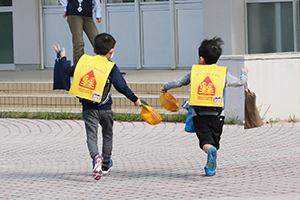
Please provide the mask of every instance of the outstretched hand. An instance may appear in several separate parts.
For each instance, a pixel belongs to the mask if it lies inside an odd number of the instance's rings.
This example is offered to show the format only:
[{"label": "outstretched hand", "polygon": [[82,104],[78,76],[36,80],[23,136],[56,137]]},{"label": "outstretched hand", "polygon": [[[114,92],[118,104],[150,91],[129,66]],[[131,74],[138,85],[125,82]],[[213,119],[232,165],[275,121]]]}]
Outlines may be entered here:
[{"label": "outstretched hand", "polygon": [[160,88],[160,92],[162,93],[166,93],[168,91],[166,90],[165,90],[163,86]]},{"label": "outstretched hand", "polygon": [[137,106],[142,106],[142,104],[139,98],[135,103],[134,101],[134,105]]},{"label": "outstretched hand", "polygon": [[65,48],[61,49],[63,50],[60,49],[60,45],[58,44],[57,48],[54,44],[53,47],[54,45],[54,49],[57,55],[60,51],[62,51],[61,52],[59,56],[61,58],[65,57]]}]

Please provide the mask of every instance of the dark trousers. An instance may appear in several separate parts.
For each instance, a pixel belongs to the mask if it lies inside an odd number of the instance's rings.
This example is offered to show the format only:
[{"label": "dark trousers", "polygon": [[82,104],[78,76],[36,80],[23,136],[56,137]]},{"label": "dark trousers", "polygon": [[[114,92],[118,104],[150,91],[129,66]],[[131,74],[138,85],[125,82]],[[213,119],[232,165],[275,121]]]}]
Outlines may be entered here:
[{"label": "dark trousers", "polygon": [[70,30],[72,34],[73,52],[73,64],[76,65],[79,59],[84,53],[84,46],[83,31],[85,32],[88,38],[92,45],[93,47],[94,45],[94,40],[95,36],[99,33],[97,28],[92,17],[85,17],[77,15],[70,15],[67,17],[67,21],[69,25]]},{"label": "dark trousers", "polygon": [[220,141],[224,123],[224,116],[206,115],[198,115],[194,117],[193,116],[193,120],[196,134],[199,140],[199,145],[202,150],[205,144],[210,144],[219,149],[220,145]]},{"label": "dark trousers", "polygon": [[106,110],[86,109],[88,110],[84,110],[82,114],[85,125],[86,130],[87,142],[88,149],[90,153],[91,158],[94,158],[97,153],[99,152],[98,149],[98,128],[99,124],[101,125],[102,129],[102,155],[104,159],[104,162],[108,162],[110,158],[112,153],[113,141],[113,112],[110,110]]}]

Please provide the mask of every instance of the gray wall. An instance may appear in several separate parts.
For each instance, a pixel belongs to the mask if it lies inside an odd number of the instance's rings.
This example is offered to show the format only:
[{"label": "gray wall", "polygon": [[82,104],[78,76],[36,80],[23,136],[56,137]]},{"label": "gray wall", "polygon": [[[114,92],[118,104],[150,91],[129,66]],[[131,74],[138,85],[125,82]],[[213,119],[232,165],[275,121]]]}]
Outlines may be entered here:
[{"label": "gray wall", "polygon": [[41,68],[41,59],[40,61],[41,56],[40,51],[41,53],[40,44],[40,33],[39,0],[13,0],[13,29],[14,51],[14,61],[16,70],[37,70]]},{"label": "gray wall", "polygon": [[[43,9],[43,28],[44,44],[44,54],[45,64],[46,68],[54,68],[54,61],[56,57],[53,47],[53,45],[60,45],[61,47],[66,49],[66,55],[69,60],[73,60],[72,43],[72,38],[66,18],[62,17],[64,11],[62,6],[48,6]],[[85,53],[88,54],[93,55],[93,48],[85,34],[84,33],[85,49]],[[99,31],[103,31],[102,23],[95,23]]]},{"label": "gray wall", "polygon": [[231,55],[242,54],[246,53],[246,43],[245,20],[245,0],[203,0],[203,32],[204,38],[210,38],[216,36],[221,37],[225,42],[223,55]]},{"label": "gray wall", "polygon": [[[240,119],[244,119],[244,87],[239,87],[235,88],[231,87],[227,87],[226,89],[225,114],[227,117],[237,117]],[[226,66],[228,70],[229,73],[237,77],[240,77],[240,72],[241,68],[245,65],[243,57],[242,58],[238,57],[230,56],[221,56],[220,60],[218,61],[217,65],[222,66]]]},{"label": "gray wall", "polygon": [[[102,4],[102,23],[97,25],[99,32],[107,32],[112,34],[117,40],[113,61],[121,68],[126,69],[163,69],[190,68],[192,64],[197,63],[197,49],[203,38],[202,13],[202,2],[182,2],[166,1],[164,2],[150,2],[138,4],[113,4]],[[45,6],[43,10],[44,26],[44,39],[45,63],[46,67],[53,67],[54,58],[53,51],[53,44],[60,44],[67,49],[67,57],[72,60],[72,48],[71,35],[66,20],[61,17],[64,9],[60,6]],[[84,34],[86,44],[86,53],[93,54],[92,48]]]}]

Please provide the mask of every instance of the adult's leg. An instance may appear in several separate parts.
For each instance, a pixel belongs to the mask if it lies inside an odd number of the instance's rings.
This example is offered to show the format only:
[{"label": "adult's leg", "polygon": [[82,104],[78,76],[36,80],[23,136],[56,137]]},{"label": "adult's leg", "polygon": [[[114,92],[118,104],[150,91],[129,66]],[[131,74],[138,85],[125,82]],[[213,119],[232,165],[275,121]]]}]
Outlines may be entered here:
[{"label": "adult's leg", "polygon": [[90,153],[91,158],[93,159],[98,152],[98,131],[99,121],[98,110],[88,109],[90,110],[84,110],[82,114],[85,125],[87,139],[87,143],[88,149]]},{"label": "adult's leg", "polygon": [[83,26],[84,22],[82,17],[80,16],[74,15],[70,15],[69,17],[68,15],[67,21],[69,25],[70,30],[72,34],[73,52],[73,64],[77,64],[77,63],[79,59],[84,53],[84,47],[83,30]]},{"label": "adult's leg", "polygon": [[103,162],[109,162],[110,157],[111,157],[113,145],[113,112],[110,110],[101,110],[100,113],[100,124],[102,127],[102,134],[103,138],[102,147],[102,155],[104,159]]},{"label": "adult's leg", "polygon": [[83,17],[84,22],[83,25],[83,29],[87,36],[89,40],[92,45],[93,47],[94,45],[94,40],[95,36],[99,34],[98,30],[94,22],[93,18],[89,17]]}]

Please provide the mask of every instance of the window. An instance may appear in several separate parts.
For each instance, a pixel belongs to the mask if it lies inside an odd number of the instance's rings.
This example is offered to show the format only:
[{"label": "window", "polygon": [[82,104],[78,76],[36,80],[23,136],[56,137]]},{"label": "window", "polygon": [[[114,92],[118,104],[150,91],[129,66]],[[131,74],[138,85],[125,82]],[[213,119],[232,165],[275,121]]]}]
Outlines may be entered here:
[{"label": "window", "polygon": [[167,0],[140,0],[143,2],[154,2],[165,1],[169,1]]},{"label": "window", "polygon": [[[111,3],[133,3],[136,1],[132,0],[109,0],[106,2]],[[169,1],[167,0],[139,0],[142,2],[152,2],[165,1]]]},{"label": "window", "polygon": [[60,4],[59,0],[43,0],[44,5],[60,5]]},{"label": "window", "polygon": [[[3,0],[1,1],[0,2],[0,28],[1,26],[0,33],[0,53],[1,51],[0,58],[0,64],[14,63],[13,52],[13,35],[12,16],[12,10],[11,5],[12,7],[12,1],[7,0]],[[10,8],[5,7],[10,5]]]},{"label": "window", "polygon": [[0,7],[3,6],[12,6],[12,0],[1,0],[0,3]]},{"label": "window", "polygon": [[247,23],[248,45],[248,53],[261,53],[284,52],[290,52],[295,50],[294,43],[295,39],[294,34],[293,5],[293,2],[269,2],[262,3],[247,3]]},{"label": "window", "polygon": [[134,0],[108,0],[107,3],[134,3]]}]

